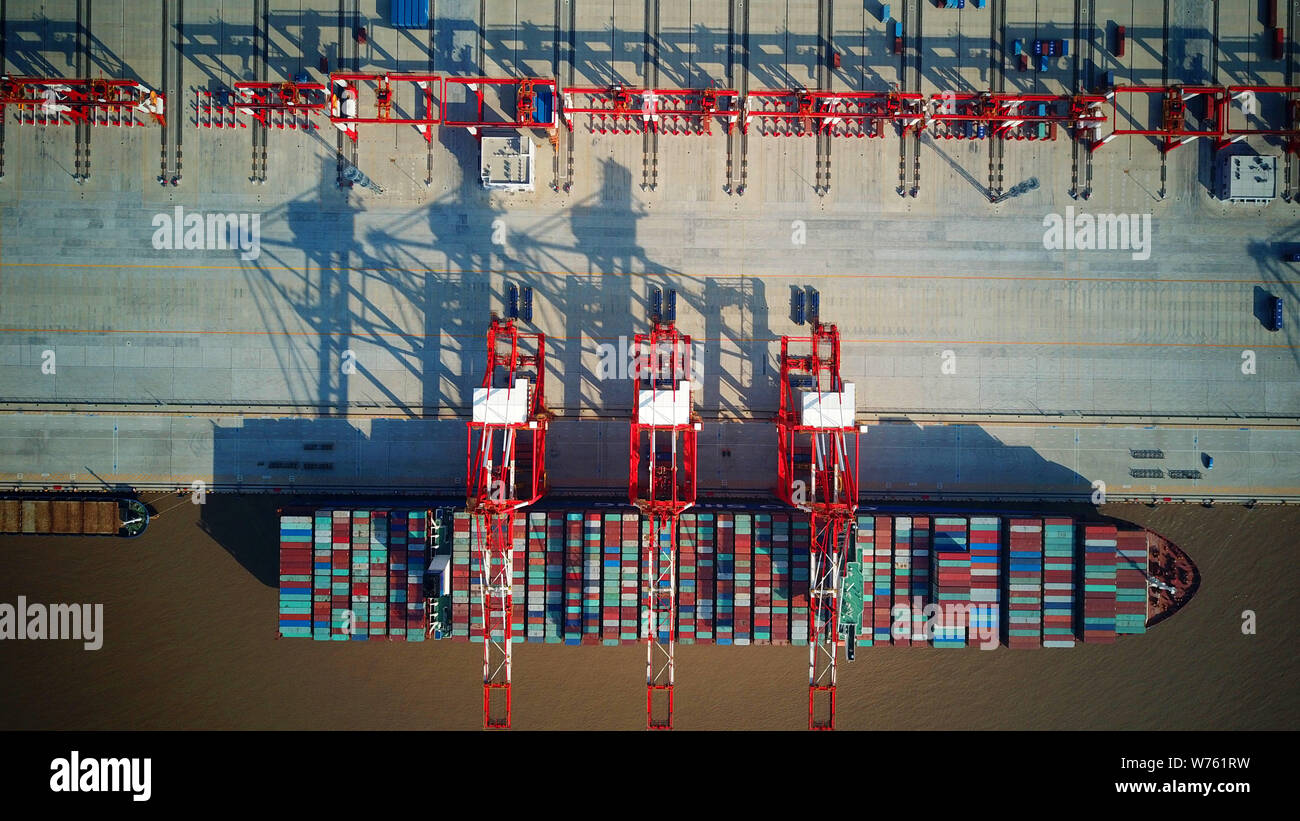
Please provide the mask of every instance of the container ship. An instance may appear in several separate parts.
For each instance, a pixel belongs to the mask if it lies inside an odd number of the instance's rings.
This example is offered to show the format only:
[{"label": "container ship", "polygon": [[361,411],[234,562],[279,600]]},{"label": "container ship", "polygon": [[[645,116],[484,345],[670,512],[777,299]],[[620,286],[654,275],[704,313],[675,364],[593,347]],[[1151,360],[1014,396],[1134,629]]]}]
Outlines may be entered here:
[{"label": "container ship", "polygon": [[[859,648],[888,646],[1064,648],[1140,634],[1187,603],[1199,583],[1198,571],[1185,553],[1158,534],[1123,522],[1048,515],[878,509],[858,514],[845,555],[837,636],[850,658]],[[461,509],[360,508],[282,508],[280,520],[280,636],[323,640],[484,641],[483,599],[472,516]],[[532,510],[514,520],[511,641],[559,644],[634,644],[646,641],[644,549],[650,525],[634,507],[608,506],[583,509]],[[803,513],[757,507],[686,511],[680,518],[676,580],[675,641],[727,645],[806,645],[809,640],[809,520]]]},{"label": "container ship", "polygon": [[49,535],[93,535],[135,537],[143,533],[149,522],[148,508],[137,499],[128,497],[76,496],[41,495],[12,495],[0,496],[0,534]]}]

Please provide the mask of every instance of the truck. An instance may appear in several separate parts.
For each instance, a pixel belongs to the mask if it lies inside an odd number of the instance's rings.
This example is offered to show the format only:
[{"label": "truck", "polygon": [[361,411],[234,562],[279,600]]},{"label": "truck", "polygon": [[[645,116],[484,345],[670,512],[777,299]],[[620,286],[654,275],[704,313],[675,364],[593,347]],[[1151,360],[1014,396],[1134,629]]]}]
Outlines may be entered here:
[{"label": "truck", "polygon": [[1273,57],[1276,61],[1283,59],[1285,55],[1285,30],[1280,27],[1274,29]]},{"label": "truck", "polygon": [[1116,27],[1115,44],[1115,57],[1120,58],[1125,57],[1126,45],[1126,28],[1123,24]]},{"label": "truck", "polygon": [[1277,0],[1265,0],[1266,12],[1266,28],[1277,28]]},{"label": "truck", "polygon": [[0,496],[0,533],[36,535],[89,535],[134,537],[143,532],[149,521],[148,509],[134,498],[102,498],[62,496],[47,497],[41,494]]}]

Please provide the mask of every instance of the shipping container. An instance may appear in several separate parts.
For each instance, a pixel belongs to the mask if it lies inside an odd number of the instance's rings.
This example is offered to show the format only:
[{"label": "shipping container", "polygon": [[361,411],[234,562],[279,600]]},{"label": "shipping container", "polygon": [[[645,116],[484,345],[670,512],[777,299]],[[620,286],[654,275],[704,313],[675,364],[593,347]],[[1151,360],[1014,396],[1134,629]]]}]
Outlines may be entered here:
[{"label": "shipping container", "polygon": [[402,28],[426,28],[429,24],[429,0],[390,0],[390,19],[392,26]]}]

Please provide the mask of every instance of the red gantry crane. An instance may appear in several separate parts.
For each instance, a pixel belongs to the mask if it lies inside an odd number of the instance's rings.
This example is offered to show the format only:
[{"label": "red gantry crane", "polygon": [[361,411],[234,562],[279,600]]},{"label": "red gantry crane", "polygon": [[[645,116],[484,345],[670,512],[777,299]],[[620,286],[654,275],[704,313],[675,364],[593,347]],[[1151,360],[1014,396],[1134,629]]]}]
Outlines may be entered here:
[{"label": "red gantry crane", "polygon": [[[544,403],[545,341],[543,334],[520,332],[512,320],[502,320],[493,315],[487,337],[488,357],[483,386],[474,390],[467,448],[467,507],[472,517],[473,552],[479,559],[484,631],[483,704],[485,728],[509,728],[511,723],[511,682],[513,531],[516,512],[536,502],[546,492],[545,435],[551,415]],[[504,701],[494,713],[493,692],[501,693]]]},{"label": "red gantry crane", "polygon": [[98,126],[134,126],[144,124],[142,117],[157,125],[165,125],[166,108],[164,95],[134,80],[104,79],[69,79],[4,75],[0,80],[0,111],[7,116],[7,107],[17,107],[19,124],[54,125],[82,123]]},{"label": "red gantry crane", "polygon": [[[809,631],[809,729],[834,729],[838,620],[843,555],[852,535],[857,506],[857,482],[860,428],[855,424],[855,394],[853,385],[843,383],[840,374],[840,340],[837,326],[816,322],[812,337],[782,337],[778,456],[779,496],[788,504],[810,514]],[[810,352],[804,355],[791,354],[790,345],[808,345]],[[819,717],[817,706],[819,696],[827,704]]]},{"label": "red gantry crane", "polygon": [[[699,418],[691,406],[691,338],[680,333],[673,322],[655,320],[651,334],[638,334],[634,340],[634,405],[630,436],[629,500],[641,510],[647,521],[643,566],[646,621],[643,627],[647,648],[647,729],[672,729],[673,723],[675,671],[674,658],[676,623],[675,599],[678,516],[695,504],[697,487],[696,465]],[[656,693],[661,707],[656,713]]]}]

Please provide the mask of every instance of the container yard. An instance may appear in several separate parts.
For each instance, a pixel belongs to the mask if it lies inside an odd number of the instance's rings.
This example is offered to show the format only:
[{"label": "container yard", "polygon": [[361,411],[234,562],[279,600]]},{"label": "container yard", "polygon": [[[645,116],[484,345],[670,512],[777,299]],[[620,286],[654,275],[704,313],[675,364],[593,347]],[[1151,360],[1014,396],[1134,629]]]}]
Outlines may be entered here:
[{"label": "container yard", "polygon": [[1294,339],[1300,245],[1300,0],[894,2],[704,0],[633,3],[203,0],[139,9],[119,0],[0,3],[0,497],[0,533],[22,538],[138,534],[181,508],[269,494],[278,508],[222,547],[276,593],[278,646],[308,664],[402,653],[464,665],[457,644],[482,657],[482,728],[510,728],[538,655],[645,653],[645,728],[674,729],[703,652],[807,654],[807,729],[835,730],[847,664],[890,665],[888,647],[910,647],[939,667],[984,648],[1122,652],[1194,599],[1203,565],[1154,530],[1100,514],[1115,503],[1250,510],[1300,501],[1300,359]]}]

